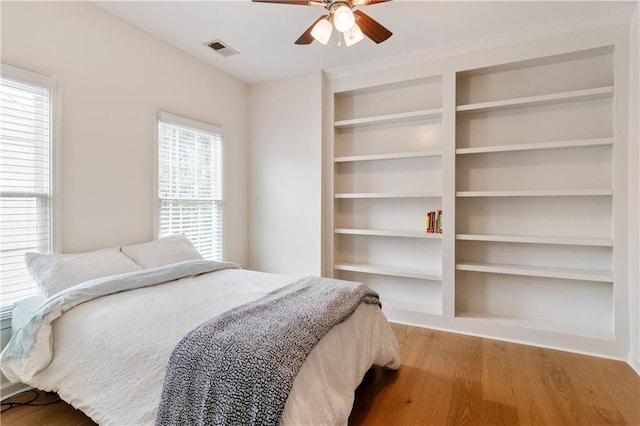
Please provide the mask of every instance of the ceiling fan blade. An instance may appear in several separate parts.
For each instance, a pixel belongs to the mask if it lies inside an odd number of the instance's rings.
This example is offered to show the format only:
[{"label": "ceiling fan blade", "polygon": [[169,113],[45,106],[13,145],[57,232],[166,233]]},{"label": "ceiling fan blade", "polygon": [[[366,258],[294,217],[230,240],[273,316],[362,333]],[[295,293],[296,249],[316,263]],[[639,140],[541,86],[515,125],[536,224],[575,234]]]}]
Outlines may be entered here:
[{"label": "ceiling fan blade", "polygon": [[357,24],[365,35],[378,44],[388,39],[393,33],[372,18],[367,15],[359,10],[354,10],[353,13],[358,16]]},{"label": "ceiling fan blade", "polygon": [[353,7],[359,6],[363,6],[374,5],[380,3],[387,2],[393,0],[353,0],[352,3]]},{"label": "ceiling fan blade", "polygon": [[276,3],[281,4],[300,5],[305,5],[305,6],[310,4],[309,0],[252,0],[252,2],[265,3]]},{"label": "ceiling fan blade", "polygon": [[313,23],[295,42],[295,44],[300,45],[306,45],[310,44],[314,41],[314,37],[311,35],[311,31],[312,31],[314,27],[320,20],[325,19],[326,15],[322,15],[324,16],[321,16],[315,21]]}]

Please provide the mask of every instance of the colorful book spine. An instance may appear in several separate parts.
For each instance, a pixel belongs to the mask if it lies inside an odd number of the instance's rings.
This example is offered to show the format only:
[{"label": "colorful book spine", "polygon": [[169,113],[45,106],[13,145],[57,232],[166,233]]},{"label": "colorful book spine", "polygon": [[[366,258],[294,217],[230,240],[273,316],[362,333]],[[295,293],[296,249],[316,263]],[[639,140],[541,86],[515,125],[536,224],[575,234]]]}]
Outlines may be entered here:
[{"label": "colorful book spine", "polygon": [[425,229],[427,233],[443,233],[442,222],[442,217],[443,213],[441,209],[436,211],[431,211],[426,213],[426,222]]}]

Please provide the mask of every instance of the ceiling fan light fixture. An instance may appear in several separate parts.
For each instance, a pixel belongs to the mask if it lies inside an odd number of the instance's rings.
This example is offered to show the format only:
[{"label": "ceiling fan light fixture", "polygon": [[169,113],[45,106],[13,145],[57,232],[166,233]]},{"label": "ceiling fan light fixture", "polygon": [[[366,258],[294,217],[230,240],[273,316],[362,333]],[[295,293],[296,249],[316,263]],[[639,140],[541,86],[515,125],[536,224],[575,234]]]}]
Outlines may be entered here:
[{"label": "ceiling fan light fixture", "polygon": [[318,21],[316,25],[312,28],[311,34],[315,40],[321,43],[326,45],[329,40],[332,33],[333,27],[328,19],[323,19]]},{"label": "ceiling fan light fixture", "polygon": [[361,29],[358,24],[354,24],[350,30],[343,33],[345,41],[346,46],[350,46],[357,43],[363,39],[364,35]]},{"label": "ceiling fan light fixture", "polygon": [[334,24],[337,30],[341,32],[345,32],[351,30],[355,22],[355,18],[353,13],[349,6],[341,5],[335,9],[333,16]]},{"label": "ceiling fan light fixture", "polygon": [[320,6],[328,11],[328,15],[321,15],[303,32],[295,42],[296,45],[309,45],[315,40],[323,44],[327,44],[331,36],[333,26],[339,33],[339,47],[342,43],[343,37],[347,46],[357,43],[365,36],[378,45],[386,40],[394,34],[378,22],[357,8],[358,7],[384,3],[393,0],[252,0],[253,2],[311,6]]}]

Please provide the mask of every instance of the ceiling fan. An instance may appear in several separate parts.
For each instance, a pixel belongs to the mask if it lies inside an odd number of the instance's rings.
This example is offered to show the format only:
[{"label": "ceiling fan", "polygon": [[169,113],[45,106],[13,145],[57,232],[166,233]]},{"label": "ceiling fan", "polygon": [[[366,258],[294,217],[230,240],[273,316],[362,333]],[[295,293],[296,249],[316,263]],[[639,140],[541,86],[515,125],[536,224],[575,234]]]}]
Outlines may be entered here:
[{"label": "ceiling fan", "polygon": [[298,5],[323,6],[329,13],[320,17],[296,40],[294,44],[305,45],[312,43],[314,39],[323,44],[328,42],[332,33],[333,27],[342,34],[346,45],[350,46],[362,40],[365,35],[378,44],[386,40],[391,36],[392,32],[360,10],[352,10],[356,7],[386,2],[392,0],[252,0],[253,2]]}]

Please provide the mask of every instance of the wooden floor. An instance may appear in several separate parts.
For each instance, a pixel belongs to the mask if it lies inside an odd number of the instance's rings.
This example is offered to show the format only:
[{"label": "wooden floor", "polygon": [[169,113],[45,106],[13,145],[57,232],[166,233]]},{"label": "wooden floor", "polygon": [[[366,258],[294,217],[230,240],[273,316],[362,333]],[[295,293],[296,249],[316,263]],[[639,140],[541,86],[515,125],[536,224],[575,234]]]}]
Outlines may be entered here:
[{"label": "wooden floor", "polygon": [[393,324],[401,349],[403,364],[398,374],[392,374],[380,369],[371,369],[356,393],[356,400],[349,425],[617,425],[640,425],[640,378],[626,363],[553,350]]},{"label": "wooden floor", "polygon": [[[563,352],[394,324],[394,328],[401,348],[403,364],[398,373],[375,367],[370,371],[357,391],[353,412],[349,420],[349,425],[554,425],[640,425],[640,379],[626,363]],[[95,425],[91,420],[65,403],[61,402],[49,406],[12,408],[0,416],[1,425]],[[38,402],[52,401],[56,396],[43,393]]]}]

